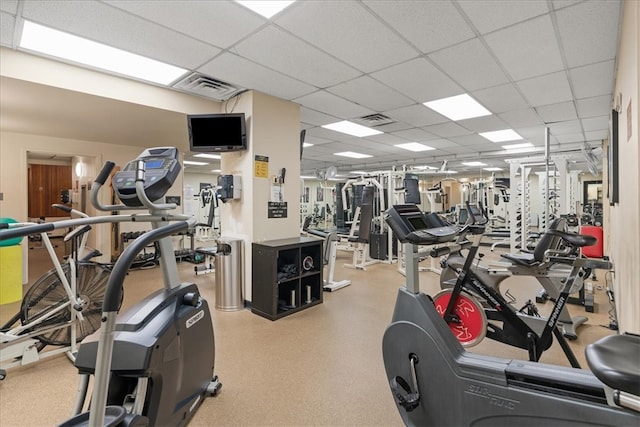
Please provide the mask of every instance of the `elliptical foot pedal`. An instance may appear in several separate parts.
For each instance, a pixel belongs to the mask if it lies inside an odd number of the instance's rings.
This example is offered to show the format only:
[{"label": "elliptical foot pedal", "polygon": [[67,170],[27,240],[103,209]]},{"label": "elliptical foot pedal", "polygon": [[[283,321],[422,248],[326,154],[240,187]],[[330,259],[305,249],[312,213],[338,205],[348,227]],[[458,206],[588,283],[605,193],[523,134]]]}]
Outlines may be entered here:
[{"label": "elliptical foot pedal", "polygon": [[[107,406],[105,410],[104,427],[116,427],[124,420],[127,414],[125,410],[122,406]],[[88,426],[89,422],[90,412],[83,412],[60,424],[59,427],[67,427]]]}]

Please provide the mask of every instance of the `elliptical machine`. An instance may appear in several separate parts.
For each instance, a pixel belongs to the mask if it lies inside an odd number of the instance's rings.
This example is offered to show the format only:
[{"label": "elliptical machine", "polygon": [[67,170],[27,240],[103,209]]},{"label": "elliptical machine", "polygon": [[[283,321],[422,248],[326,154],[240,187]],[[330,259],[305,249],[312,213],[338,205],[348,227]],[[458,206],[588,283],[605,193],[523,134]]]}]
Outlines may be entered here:
[{"label": "elliptical machine", "polygon": [[405,247],[407,274],[406,287],[399,290],[392,321],[383,338],[383,358],[390,387],[400,414],[406,425],[515,425],[530,426],[639,425],[640,419],[640,336],[630,335],[609,336],[587,348],[587,359],[592,372],[528,361],[511,360],[475,354],[466,352],[436,309],[430,297],[419,291],[417,246],[448,242],[454,239],[460,230],[442,223],[437,217],[425,216],[416,206],[400,205],[387,210],[386,220]]},{"label": "elliptical machine", "polygon": [[[170,235],[188,230],[196,222],[188,216],[168,213],[177,205],[157,203],[174,183],[181,169],[176,148],[149,148],[113,176],[112,185],[123,205],[101,205],[98,194],[115,165],[110,162],[106,163],[91,189],[91,202],[96,209],[109,212],[147,208],[149,214],[111,215],[75,219],[11,228],[2,231],[3,239],[89,224],[129,222],[151,222],[153,230],[141,235],[121,254],[114,266],[106,286],[103,304],[100,329],[82,341],[75,360],[81,378],[72,417],[61,426],[89,425],[94,426],[112,426],[185,425],[205,398],[218,392],[221,384],[213,373],[215,354],[213,325],[207,302],[202,298],[195,284],[180,283]],[[160,264],[162,270],[164,289],[158,290],[118,317],[125,277],[136,256],[142,249],[157,241],[161,253]],[[85,405],[90,375],[95,376],[89,412],[80,413]]]}]

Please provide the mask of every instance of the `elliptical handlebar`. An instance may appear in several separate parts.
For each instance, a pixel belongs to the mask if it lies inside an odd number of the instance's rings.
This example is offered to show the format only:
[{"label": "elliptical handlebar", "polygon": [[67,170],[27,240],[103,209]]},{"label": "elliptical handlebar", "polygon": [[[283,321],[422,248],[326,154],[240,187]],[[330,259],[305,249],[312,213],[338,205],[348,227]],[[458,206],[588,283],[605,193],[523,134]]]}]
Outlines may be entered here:
[{"label": "elliptical handlebar", "polygon": [[134,240],[120,255],[115,263],[106,286],[105,295],[103,303],[103,313],[110,312],[117,312],[121,301],[121,286],[135,258],[140,251],[154,242],[177,233],[185,231],[190,226],[187,220],[169,224],[146,232]]}]

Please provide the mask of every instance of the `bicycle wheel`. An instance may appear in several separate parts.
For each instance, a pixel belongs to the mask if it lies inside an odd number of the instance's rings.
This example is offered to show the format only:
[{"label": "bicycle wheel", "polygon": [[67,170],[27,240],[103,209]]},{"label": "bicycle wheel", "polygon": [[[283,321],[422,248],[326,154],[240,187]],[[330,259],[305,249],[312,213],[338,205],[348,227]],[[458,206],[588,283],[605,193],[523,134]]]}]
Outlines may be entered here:
[{"label": "bicycle wheel", "polygon": [[[39,319],[44,319],[36,328],[58,325],[62,325],[70,320],[70,307],[61,310],[55,314],[51,314],[53,310],[68,302],[68,297],[63,285],[56,272],[54,268],[43,275],[29,290],[24,297],[21,310],[21,320],[24,325]],[[77,268],[76,291],[81,300],[83,320],[75,323],[77,341],[80,341],[100,327],[100,319],[106,284],[111,271],[110,266],[89,262],[79,262]],[[63,346],[71,344],[71,327],[62,327],[42,334],[36,338],[46,345],[58,345]],[[62,265],[66,277],[70,282],[70,268],[69,264]]]}]

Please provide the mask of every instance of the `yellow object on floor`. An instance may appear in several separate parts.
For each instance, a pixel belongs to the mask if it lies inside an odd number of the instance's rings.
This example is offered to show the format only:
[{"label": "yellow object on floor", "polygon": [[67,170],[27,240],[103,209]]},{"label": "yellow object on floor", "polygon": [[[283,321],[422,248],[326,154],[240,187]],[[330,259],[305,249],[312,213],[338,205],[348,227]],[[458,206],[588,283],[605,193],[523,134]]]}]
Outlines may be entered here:
[{"label": "yellow object on floor", "polygon": [[10,246],[0,247],[0,305],[15,302],[21,300],[22,296],[22,245],[14,245]]}]

